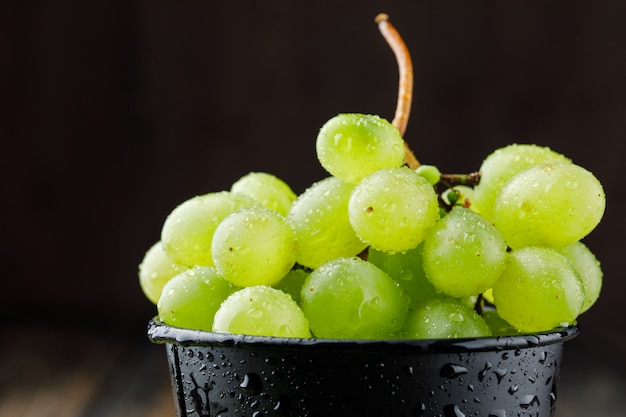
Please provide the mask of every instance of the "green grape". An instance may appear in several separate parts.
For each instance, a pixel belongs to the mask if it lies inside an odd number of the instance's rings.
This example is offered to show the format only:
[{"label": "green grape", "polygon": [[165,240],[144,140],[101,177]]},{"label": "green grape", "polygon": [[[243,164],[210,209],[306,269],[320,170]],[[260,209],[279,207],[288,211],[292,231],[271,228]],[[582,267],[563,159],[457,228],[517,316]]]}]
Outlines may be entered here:
[{"label": "green grape", "polygon": [[372,248],[368,249],[368,261],[376,266],[385,272],[399,284],[404,293],[409,299],[409,306],[412,310],[419,302],[442,296],[434,287],[426,277],[423,269],[421,252],[423,243],[416,248],[410,249],[405,252],[392,253],[380,251]]},{"label": "green grape", "polygon": [[401,333],[403,338],[414,339],[432,339],[482,337],[486,337],[491,335],[491,331],[482,317],[477,314],[474,310],[462,304],[457,300],[449,298],[447,299],[434,299],[423,302],[416,308],[410,312],[407,318],[406,323]]},{"label": "green grape", "polygon": [[603,277],[603,273],[599,262],[595,256],[586,245],[579,241],[571,244],[563,248],[559,249],[559,252],[567,257],[571,261],[574,268],[577,272],[582,281],[585,297],[581,313],[586,311],[598,300],[601,290]]},{"label": "green grape", "polygon": [[287,218],[289,222],[295,230],[297,243],[297,263],[310,268],[315,268],[329,260],[340,257],[355,256],[368,246],[356,236],[348,218],[348,202],[354,186],[344,182],[334,177],[328,177],[315,183],[301,194],[293,204]]},{"label": "green grape", "polygon": [[384,272],[372,264],[359,258],[340,258],[332,260],[313,271],[305,281],[301,294],[301,304],[305,315],[309,321],[312,332],[316,337],[342,339],[386,339],[394,336],[403,325],[408,311],[408,302],[398,284]]},{"label": "green grape", "polygon": [[146,252],[142,261],[139,266],[139,280],[140,286],[144,294],[150,301],[156,305],[161,294],[163,286],[173,277],[187,269],[187,267],[177,264],[172,261],[164,250],[161,241],[158,241]]},{"label": "green grape", "polygon": [[164,323],[176,327],[208,331],[212,330],[214,316],[220,305],[228,296],[238,289],[220,275],[214,267],[199,266],[185,271],[169,280],[165,285],[157,304],[159,319]]},{"label": "green grape", "polygon": [[517,329],[522,332],[526,333],[550,330],[559,326],[565,326],[574,322],[581,310],[584,299],[583,285],[577,273],[570,262],[565,256],[550,248],[528,246],[509,252],[509,262],[503,276],[493,287],[494,302],[500,316]]},{"label": "green grape", "polygon": [[355,114],[341,114],[332,118],[322,126],[318,134],[316,144],[317,155],[321,164],[330,174],[349,183],[356,183],[366,176],[381,168],[402,166],[404,159],[404,141],[399,132],[391,123],[375,115]]},{"label": "green grape", "polygon": [[552,161],[569,162],[568,158],[546,147],[541,147],[536,145],[522,144],[513,144],[498,149],[489,155],[483,162],[480,168],[481,178],[479,183],[475,188],[474,199],[473,203],[478,207],[478,211],[486,218],[492,222],[495,202],[498,193],[511,178],[518,173],[526,169],[539,164]]},{"label": "green grape", "polygon": [[244,287],[256,285],[272,285],[277,283],[294,265],[296,261],[296,246],[295,233],[284,217],[277,212],[260,206],[256,206],[239,210],[226,217],[216,228],[213,237],[211,251],[213,260],[219,273],[232,283],[240,287]]},{"label": "green grape", "polygon": [[308,323],[301,309],[289,295],[279,290],[265,286],[251,286],[240,290],[229,296],[221,305],[215,316],[213,327],[213,332],[240,334],[260,336],[307,338],[311,337]]},{"label": "green grape", "polygon": [[494,224],[511,248],[518,248],[524,246],[541,246],[562,247],[580,240],[594,229],[602,218],[605,207],[605,195],[599,180],[585,169],[572,163],[545,163],[528,169],[514,176],[499,193],[494,208]]},{"label": "green grape", "polygon": [[503,239],[493,225],[479,215],[467,209],[455,206],[449,213],[427,232],[422,251],[423,267],[427,277],[437,290],[453,297],[464,297],[478,294],[492,287],[500,278],[505,268],[507,259],[507,247]]},{"label": "green grape", "polygon": [[255,205],[255,202],[246,196],[223,191],[198,196],[187,200],[175,208],[165,220],[161,234],[161,240],[167,253],[176,263],[188,266],[214,266],[211,252],[211,244],[214,232],[220,222],[228,215],[239,209]]},{"label": "green grape", "polygon": [[510,336],[520,334],[520,332],[511,325],[505,320],[499,316],[496,309],[487,309],[482,312],[482,316],[486,323],[489,327],[491,331],[492,336]]},{"label": "green grape", "polygon": [[300,296],[303,285],[305,280],[309,275],[310,271],[300,268],[296,268],[288,272],[274,287],[290,295],[294,300],[298,304],[300,304]]},{"label": "green grape", "polygon": [[441,178],[441,173],[439,169],[435,166],[431,165],[421,165],[414,171],[418,174],[426,179],[430,184],[434,185],[438,183]]},{"label": "green grape", "polygon": [[391,252],[402,252],[416,247],[422,240],[427,229],[433,226],[439,217],[438,198],[431,184],[418,174],[407,167],[381,169],[368,176],[355,186],[349,201],[348,207],[349,219],[357,235],[375,249]]},{"label": "green grape", "polygon": [[292,204],[296,197],[296,195],[289,186],[282,180],[272,174],[261,172],[252,172],[238,179],[231,187],[231,192],[241,194],[247,195],[256,201],[259,205],[276,211],[285,216],[286,216]]}]

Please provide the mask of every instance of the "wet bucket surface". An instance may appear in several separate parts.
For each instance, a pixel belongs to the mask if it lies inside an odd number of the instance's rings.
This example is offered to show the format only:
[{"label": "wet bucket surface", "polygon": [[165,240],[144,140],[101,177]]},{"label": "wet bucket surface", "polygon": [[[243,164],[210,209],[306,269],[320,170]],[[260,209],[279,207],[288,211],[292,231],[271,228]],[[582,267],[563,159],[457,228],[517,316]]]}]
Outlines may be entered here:
[{"label": "wet bucket surface", "polygon": [[169,362],[177,415],[181,417],[235,416],[264,417],[276,416],[319,417],[471,417],[552,416],[555,410],[559,372],[564,342],[576,336],[579,329],[573,327],[532,335],[463,339],[429,340],[351,341],[320,339],[294,339],[222,334],[181,329],[150,321],[147,334],[152,342],[165,345]]}]

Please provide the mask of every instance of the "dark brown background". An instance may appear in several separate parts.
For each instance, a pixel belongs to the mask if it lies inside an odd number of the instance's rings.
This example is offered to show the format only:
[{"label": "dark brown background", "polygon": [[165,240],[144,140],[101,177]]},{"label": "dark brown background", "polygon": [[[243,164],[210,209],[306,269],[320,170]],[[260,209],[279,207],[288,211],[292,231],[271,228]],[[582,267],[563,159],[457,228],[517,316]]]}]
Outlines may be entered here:
[{"label": "dark brown background", "polygon": [[626,218],[622,213],[626,190],[623,177],[626,131],[626,2],[617,0],[520,2],[410,1],[284,1],[180,2],[115,0],[83,2],[3,2],[0,6],[0,112],[2,217],[0,306],[5,323],[101,324],[144,343],[143,328],[156,309],[142,297],[135,272],[145,250],[159,238],[161,223],[172,208],[193,195],[228,188],[235,179],[252,170],[272,172],[289,182],[297,192],[324,175],[313,153],[316,131],[330,117],[341,112],[376,113],[392,119],[396,101],[397,67],[373,20],[376,14],[385,10],[407,41],[416,69],[414,107],[406,136],[420,160],[452,173],[476,170],[489,151],[512,142],[534,142],[554,148],[595,173],[605,186],[609,205],[602,223],[585,241],[602,262],[606,279],[600,302],[580,319],[583,334],[571,344],[571,359],[585,370],[606,370],[614,380],[624,384],[626,346],[623,266]]}]

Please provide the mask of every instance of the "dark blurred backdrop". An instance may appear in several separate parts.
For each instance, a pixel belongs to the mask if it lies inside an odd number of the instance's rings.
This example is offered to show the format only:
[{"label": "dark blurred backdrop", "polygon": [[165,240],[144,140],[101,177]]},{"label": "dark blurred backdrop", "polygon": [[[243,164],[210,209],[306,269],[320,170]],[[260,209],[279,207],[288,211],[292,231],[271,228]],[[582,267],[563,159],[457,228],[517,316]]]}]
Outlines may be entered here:
[{"label": "dark blurred backdrop", "polygon": [[[0,6],[0,112],[2,217],[0,306],[4,322],[102,323],[126,331],[140,331],[156,310],[142,295],[137,282],[137,266],[147,248],[158,239],[164,218],[177,204],[194,195],[228,188],[233,181],[249,171],[269,171],[289,182],[297,193],[325,175],[314,156],[316,131],[330,117],[341,112],[375,113],[393,119],[397,90],[397,66],[374,22],[375,14],[386,11],[409,45],[415,66],[415,99],[406,137],[422,162],[438,165],[445,172],[467,172],[476,169],[491,150],[512,142],[542,144],[564,153],[597,175],[606,188],[608,206],[602,223],[585,241],[602,262],[606,277],[600,302],[580,319],[583,332],[570,349],[599,360],[615,349],[626,355],[623,263],[626,217],[622,214],[626,188],[623,177],[626,142],[626,2],[620,0],[516,2],[417,1],[277,1],[181,2],[118,0],[81,2],[64,0],[51,2],[3,2]],[[623,359],[611,365],[626,373]]]}]

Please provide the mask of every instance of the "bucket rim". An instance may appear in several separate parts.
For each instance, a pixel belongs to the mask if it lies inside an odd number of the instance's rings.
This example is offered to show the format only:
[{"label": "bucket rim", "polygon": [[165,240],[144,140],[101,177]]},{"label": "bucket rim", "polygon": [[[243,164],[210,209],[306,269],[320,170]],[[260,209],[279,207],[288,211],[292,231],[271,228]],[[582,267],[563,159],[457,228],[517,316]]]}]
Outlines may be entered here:
[{"label": "bucket rim", "polygon": [[161,322],[155,317],[148,322],[147,332],[148,338],[152,343],[183,346],[236,347],[252,349],[328,350],[333,351],[349,350],[356,351],[426,353],[499,351],[519,349],[561,344],[576,337],[580,331],[577,325],[556,328],[551,330],[537,333],[516,335],[446,339],[401,339],[379,340],[331,339],[321,338],[297,338],[262,336],[254,336],[238,334],[220,333],[175,327]]}]

